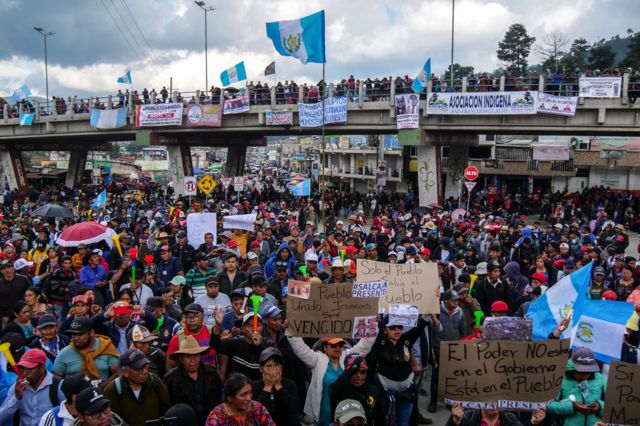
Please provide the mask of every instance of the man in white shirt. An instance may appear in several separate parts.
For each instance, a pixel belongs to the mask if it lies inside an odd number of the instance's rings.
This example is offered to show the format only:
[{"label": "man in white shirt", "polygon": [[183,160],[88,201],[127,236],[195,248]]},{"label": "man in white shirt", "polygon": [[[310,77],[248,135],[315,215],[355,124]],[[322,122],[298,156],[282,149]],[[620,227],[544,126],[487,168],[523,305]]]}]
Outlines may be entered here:
[{"label": "man in white shirt", "polygon": [[231,308],[231,302],[229,297],[225,294],[221,292],[218,280],[216,276],[210,276],[207,280],[205,285],[206,289],[206,294],[195,299],[194,303],[195,303],[203,307],[204,311],[204,324],[211,326],[215,326],[214,314],[215,306],[219,306],[224,312],[228,312]]},{"label": "man in white shirt", "polygon": [[132,290],[133,296],[131,303],[137,305],[145,306],[148,298],[152,297],[154,296],[153,292],[150,287],[143,283],[142,272],[140,275],[136,275],[135,279],[130,283],[123,285],[120,289],[124,289],[128,288]]}]

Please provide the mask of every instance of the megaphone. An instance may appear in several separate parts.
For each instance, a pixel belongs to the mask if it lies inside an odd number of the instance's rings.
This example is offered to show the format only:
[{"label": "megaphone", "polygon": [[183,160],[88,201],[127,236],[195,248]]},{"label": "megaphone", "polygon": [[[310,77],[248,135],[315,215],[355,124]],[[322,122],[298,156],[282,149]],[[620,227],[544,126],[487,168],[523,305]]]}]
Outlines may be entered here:
[{"label": "megaphone", "polygon": [[17,366],[10,349],[11,344],[9,342],[5,342],[5,343],[0,344],[0,352],[4,354],[7,360],[20,379],[22,379],[22,375],[20,371]]}]

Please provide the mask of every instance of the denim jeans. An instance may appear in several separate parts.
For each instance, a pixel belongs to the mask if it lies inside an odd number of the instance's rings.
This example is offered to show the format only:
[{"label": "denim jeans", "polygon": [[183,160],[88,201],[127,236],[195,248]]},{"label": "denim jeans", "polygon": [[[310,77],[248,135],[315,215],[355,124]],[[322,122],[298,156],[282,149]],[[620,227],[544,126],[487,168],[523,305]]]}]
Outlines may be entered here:
[{"label": "denim jeans", "polygon": [[389,395],[395,397],[395,403],[396,419],[398,426],[409,426],[412,412],[413,408],[413,402],[399,395],[407,391],[400,391],[388,389],[387,392]]}]

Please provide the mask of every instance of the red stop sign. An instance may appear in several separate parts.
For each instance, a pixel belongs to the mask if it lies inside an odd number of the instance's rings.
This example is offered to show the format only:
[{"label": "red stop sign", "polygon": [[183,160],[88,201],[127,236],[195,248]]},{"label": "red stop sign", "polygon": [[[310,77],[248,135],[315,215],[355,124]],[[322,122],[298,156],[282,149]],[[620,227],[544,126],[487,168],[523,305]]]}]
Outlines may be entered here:
[{"label": "red stop sign", "polygon": [[464,171],[464,175],[465,179],[472,181],[476,180],[477,179],[479,175],[479,171],[477,167],[473,166],[468,166]]}]

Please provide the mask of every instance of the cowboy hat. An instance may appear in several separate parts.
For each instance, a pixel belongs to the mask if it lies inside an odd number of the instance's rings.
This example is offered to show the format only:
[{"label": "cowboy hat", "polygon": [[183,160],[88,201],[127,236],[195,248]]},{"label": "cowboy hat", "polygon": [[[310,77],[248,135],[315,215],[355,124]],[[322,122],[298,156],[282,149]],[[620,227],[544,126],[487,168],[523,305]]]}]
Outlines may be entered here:
[{"label": "cowboy hat", "polygon": [[199,355],[203,354],[208,351],[209,351],[209,347],[204,347],[200,346],[197,340],[193,336],[189,335],[190,336],[186,336],[182,342],[180,342],[179,349],[169,356],[174,360],[179,354],[195,355]]}]

